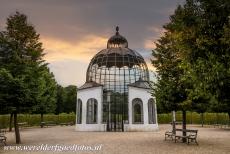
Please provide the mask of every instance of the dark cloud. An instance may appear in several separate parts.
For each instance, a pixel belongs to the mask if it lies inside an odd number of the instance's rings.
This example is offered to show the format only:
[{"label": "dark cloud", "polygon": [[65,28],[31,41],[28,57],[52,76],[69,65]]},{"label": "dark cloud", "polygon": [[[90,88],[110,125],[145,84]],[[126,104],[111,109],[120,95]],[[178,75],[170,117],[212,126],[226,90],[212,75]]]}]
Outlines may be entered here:
[{"label": "dark cloud", "polygon": [[0,22],[4,23],[7,16],[17,10],[23,12],[28,15],[30,20],[42,35],[47,35],[71,41],[76,41],[85,35],[90,34],[109,36],[113,34],[114,28],[118,24],[121,28],[121,33],[124,34],[133,46],[138,47],[142,45],[144,39],[151,37],[155,34],[149,31],[148,27],[154,26],[160,28],[164,23],[168,22],[168,17],[176,7],[179,4],[184,0],[118,0],[114,1],[102,0],[38,0],[1,0],[0,12]]},{"label": "dark cloud", "polygon": [[129,42],[129,47],[138,50],[145,57],[149,60],[151,52],[151,48],[146,50],[146,41],[148,40],[153,43],[159,36],[159,31],[153,30],[153,28],[160,29],[163,25],[169,21],[169,15],[171,15],[176,7],[184,2],[186,0],[0,0],[0,28],[3,29],[6,18],[17,10],[27,15],[31,23],[35,25],[36,29],[41,35],[41,37],[49,37],[73,43],[77,42],[89,35],[101,36],[107,38],[114,34],[116,24],[120,26],[120,33],[126,37]]}]

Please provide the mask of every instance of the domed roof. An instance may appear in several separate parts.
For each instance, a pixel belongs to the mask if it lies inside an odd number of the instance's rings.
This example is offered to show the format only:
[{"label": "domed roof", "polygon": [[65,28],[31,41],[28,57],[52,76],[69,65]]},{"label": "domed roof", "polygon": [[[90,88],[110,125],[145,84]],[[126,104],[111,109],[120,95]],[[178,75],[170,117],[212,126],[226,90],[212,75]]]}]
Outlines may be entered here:
[{"label": "domed roof", "polygon": [[[144,59],[139,53],[132,49],[128,48],[128,42],[125,37],[124,37],[118,33],[119,29],[120,28],[116,27],[116,34],[110,38],[109,39],[107,43],[107,48],[102,50],[99,52],[92,58],[87,70],[86,78],[86,82],[94,81],[98,83],[102,84],[105,86],[108,84],[104,82],[112,82],[109,80],[120,81],[118,80],[124,81],[124,75],[127,81],[125,85],[126,89],[127,87],[127,83],[132,83],[136,81],[141,77],[144,81],[149,81],[149,75],[147,66]],[[109,88],[113,87],[115,86],[109,86],[111,87]]]},{"label": "domed roof", "polygon": [[109,39],[107,43],[107,48],[117,48],[121,47],[124,48],[128,48],[128,40],[127,42],[126,38],[119,34],[119,28],[117,25],[116,30],[116,34]]},{"label": "domed roof", "polygon": [[130,68],[134,66],[132,65],[139,65],[143,63],[145,63],[143,57],[137,52],[131,49],[127,48],[109,48],[101,50],[98,54],[97,53],[91,61],[91,63],[92,65],[97,64],[99,67],[104,66],[108,67],[109,68],[113,66],[115,66],[119,68],[125,66],[129,67]]},{"label": "domed roof", "polygon": [[126,38],[119,34],[119,27],[116,27],[116,34],[109,39],[107,43],[107,49],[104,49],[95,55],[91,61],[91,63],[92,65],[97,64],[99,67],[104,66],[108,67],[109,68],[113,66],[115,66],[119,68],[125,66],[129,67],[130,68],[134,66],[135,65],[140,65],[144,63],[145,63],[144,58],[137,52],[136,51],[129,48],[128,47],[128,42],[126,39]]}]

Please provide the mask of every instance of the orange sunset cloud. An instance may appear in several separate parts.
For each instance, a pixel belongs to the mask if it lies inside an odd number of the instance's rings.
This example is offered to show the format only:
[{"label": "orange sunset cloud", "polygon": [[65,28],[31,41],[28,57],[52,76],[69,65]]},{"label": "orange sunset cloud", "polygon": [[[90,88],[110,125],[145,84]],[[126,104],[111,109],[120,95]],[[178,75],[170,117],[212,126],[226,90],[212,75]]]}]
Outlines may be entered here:
[{"label": "orange sunset cloud", "polygon": [[44,47],[47,54],[45,55],[45,59],[49,62],[62,60],[65,59],[72,59],[77,60],[83,62],[89,61],[92,56],[100,50],[106,47],[107,38],[97,36],[93,35],[89,35],[75,43],[71,42],[68,42],[64,40],[56,39],[58,38],[45,37],[41,38],[41,40],[43,43],[43,47]]}]

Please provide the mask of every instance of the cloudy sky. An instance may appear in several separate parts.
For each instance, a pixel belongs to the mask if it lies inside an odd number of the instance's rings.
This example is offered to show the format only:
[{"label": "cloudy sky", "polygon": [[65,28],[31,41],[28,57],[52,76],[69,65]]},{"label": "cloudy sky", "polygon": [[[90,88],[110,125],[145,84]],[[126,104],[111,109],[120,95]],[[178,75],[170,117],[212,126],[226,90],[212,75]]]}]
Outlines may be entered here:
[{"label": "cloudy sky", "polygon": [[4,30],[6,18],[17,11],[21,12],[27,15],[30,23],[34,25],[41,38],[46,54],[45,58],[49,64],[49,66],[59,84],[66,86],[71,84],[79,86],[85,82],[85,78],[86,70],[91,58],[98,52],[106,47],[107,39],[114,34],[116,25],[120,26],[120,34],[126,37],[129,43],[129,48],[137,50],[145,59],[150,70],[154,71],[154,68],[150,65],[151,51],[155,47],[154,43],[163,33],[162,25],[169,22],[169,17],[174,11],[179,4],[183,4],[184,0],[0,0],[0,30]]}]

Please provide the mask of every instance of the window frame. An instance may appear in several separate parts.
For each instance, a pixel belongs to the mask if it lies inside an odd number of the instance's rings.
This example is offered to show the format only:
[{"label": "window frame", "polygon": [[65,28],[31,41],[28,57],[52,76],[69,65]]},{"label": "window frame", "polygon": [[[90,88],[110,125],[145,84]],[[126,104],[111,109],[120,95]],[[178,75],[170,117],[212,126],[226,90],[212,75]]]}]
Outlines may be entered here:
[{"label": "window frame", "polygon": [[149,124],[156,124],[156,113],[155,100],[152,98],[151,97],[148,101],[148,120]]},{"label": "window frame", "polygon": [[[132,101],[132,123],[135,124],[144,124],[144,120],[143,109],[143,101],[139,98],[134,98]],[[136,105],[140,105],[140,109],[141,113],[140,116],[142,117],[139,117],[141,121],[134,121],[136,120],[135,116],[136,117],[134,108]]]},{"label": "window frame", "polygon": [[77,101],[77,124],[82,124],[82,101],[83,100],[79,99]]},{"label": "window frame", "polygon": [[86,124],[97,124],[98,122],[98,101],[94,98],[89,98],[87,101],[86,106],[87,104],[86,109],[86,113],[87,111],[86,116]]}]

